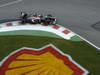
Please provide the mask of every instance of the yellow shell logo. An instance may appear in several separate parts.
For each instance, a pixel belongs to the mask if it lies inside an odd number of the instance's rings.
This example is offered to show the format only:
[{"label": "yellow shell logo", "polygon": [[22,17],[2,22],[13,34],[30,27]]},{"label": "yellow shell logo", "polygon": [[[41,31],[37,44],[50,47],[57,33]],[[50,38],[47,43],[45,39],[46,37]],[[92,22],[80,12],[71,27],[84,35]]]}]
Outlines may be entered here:
[{"label": "yellow shell logo", "polygon": [[5,60],[1,66],[0,71],[0,75],[83,75],[83,74],[85,75],[85,70],[82,69],[71,61],[68,57],[62,54],[56,49],[52,46],[49,46],[38,50],[26,48],[20,50],[16,52],[11,55]]}]

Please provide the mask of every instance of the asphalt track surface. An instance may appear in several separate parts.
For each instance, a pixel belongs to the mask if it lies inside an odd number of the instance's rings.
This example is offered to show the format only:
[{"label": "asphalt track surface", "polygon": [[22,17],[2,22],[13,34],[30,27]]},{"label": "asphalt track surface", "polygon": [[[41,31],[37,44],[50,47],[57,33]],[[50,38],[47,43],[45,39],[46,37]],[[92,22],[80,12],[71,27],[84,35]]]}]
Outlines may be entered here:
[{"label": "asphalt track surface", "polygon": [[30,14],[34,12],[34,11],[39,12],[45,14],[49,13],[55,15],[58,20],[58,23],[63,26],[70,29],[76,33],[80,35],[94,44],[99,47],[100,47],[100,31],[97,30],[91,26],[93,24],[99,21],[100,21],[100,0],[0,0],[0,20],[5,19],[9,19],[18,18],[18,15],[19,17],[21,11],[25,11],[30,13]]}]

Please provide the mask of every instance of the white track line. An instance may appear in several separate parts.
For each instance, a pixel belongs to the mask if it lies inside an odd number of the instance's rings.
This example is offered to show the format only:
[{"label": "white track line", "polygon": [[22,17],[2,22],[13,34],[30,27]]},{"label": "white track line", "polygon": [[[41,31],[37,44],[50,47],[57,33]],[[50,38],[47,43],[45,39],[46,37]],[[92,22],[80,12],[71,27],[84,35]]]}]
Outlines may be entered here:
[{"label": "white track line", "polygon": [[[74,33],[75,34],[83,40],[95,48],[100,51],[100,47],[99,47],[95,45],[91,42],[81,36],[75,32],[71,31],[70,29],[66,28],[67,29]],[[62,25],[62,27],[63,27],[63,26]],[[64,26],[64,28],[65,28],[65,27]]]},{"label": "white track line", "polygon": [[24,0],[15,0],[17,1],[13,1],[2,5],[0,5],[0,8],[3,7],[10,5],[21,2],[22,1]]},{"label": "white track line", "polygon": [[80,34],[74,33],[83,40],[87,42],[89,44],[96,48],[96,49],[100,51],[100,48],[99,47],[95,45],[91,42],[79,35]]}]

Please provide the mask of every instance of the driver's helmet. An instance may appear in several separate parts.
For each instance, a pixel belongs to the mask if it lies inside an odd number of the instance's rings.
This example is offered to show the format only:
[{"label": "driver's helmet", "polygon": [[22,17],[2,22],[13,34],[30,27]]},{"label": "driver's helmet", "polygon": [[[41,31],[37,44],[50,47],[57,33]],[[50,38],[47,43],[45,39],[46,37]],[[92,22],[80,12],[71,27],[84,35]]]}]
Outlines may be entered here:
[{"label": "driver's helmet", "polygon": [[33,16],[36,17],[37,17],[37,13],[34,13]]},{"label": "driver's helmet", "polygon": [[47,18],[51,18],[52,16],[53,15],[49,14],[48,13]]},{"label": "driver's helmet", "polygon": [[25,12],[21,12],[21,16],[24,16],[26,13]]},{"label": "driver's helmet", "polygon": [[41,14],[37,16],[40,18],[43,18],[43,15]]}]

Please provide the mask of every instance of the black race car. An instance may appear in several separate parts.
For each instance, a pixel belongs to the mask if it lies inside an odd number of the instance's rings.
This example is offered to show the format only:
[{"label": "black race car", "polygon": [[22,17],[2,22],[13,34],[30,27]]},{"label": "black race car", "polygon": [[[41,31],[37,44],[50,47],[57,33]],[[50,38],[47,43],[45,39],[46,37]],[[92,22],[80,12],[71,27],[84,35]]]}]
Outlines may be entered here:
[{"label": "black race car", "polygon": [[38,15],[28,16],[28,14],[24,12],[21,12],[21,17],[20,15],[22,25],[23,24],[27,23],[32,24],[36,24],[49,25],[56,25],[56,19],[54,17],[53,18],[51,14],[46,15],[48,16],[43,17],[42,15]]}]

